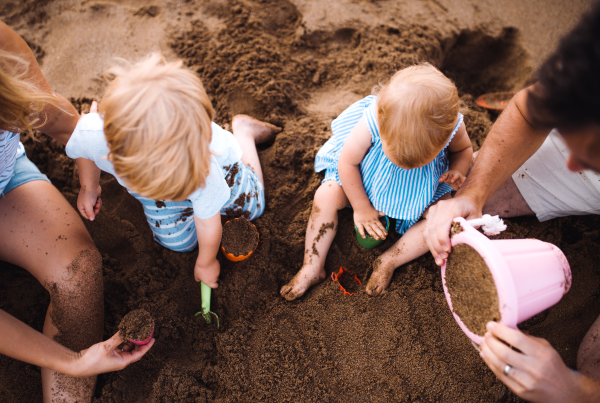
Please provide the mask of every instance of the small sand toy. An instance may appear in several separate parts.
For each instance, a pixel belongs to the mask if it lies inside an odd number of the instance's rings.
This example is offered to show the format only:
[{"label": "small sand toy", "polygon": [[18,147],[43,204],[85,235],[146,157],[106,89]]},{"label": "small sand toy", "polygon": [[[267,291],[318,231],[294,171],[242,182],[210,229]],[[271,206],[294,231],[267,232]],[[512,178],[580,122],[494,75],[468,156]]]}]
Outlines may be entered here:
[{"label": "small sand toy", "polygon": [[465,334],[477,345],[481,343],[487,321],[495,320],[511,328],[557,303],[571,287],[571,272],[569,264],[562,251],[553,244],[534,239],[517,239],[491,240],[474,228],[462,218],[454,218],[451,242],[452,252],[441,269],[444,293],[449,306],[456,321]]},{"label": "small sand toy", "polygon": [[138,346],[141,346],[149,343],[152,338],[155,328],[154,320],[148,312],[142,309],[138,309],[130,312],[123,318],[118,327],[122,337],[127,340]]},{"label": "small sand toy", "polygon": [[338,283],[340,289],[343,293],[343,295],[355,295],[357,292],[348,292],[342,284],[342,280],[346,274],[350,276],[354,276],[351,281],[358,283],[358,285],[362,285],[362,283],[356,274],[352,271],[344,267],[340,267],[338,273],[332,272],[331,277],[334,282]]},{"label": "small sand toy", "polygon": [[506,92],[495,92],[486,94],[479,96],[476,100],[476,104],[484,108],[497,111],[503,111],[514,96],[517,93],[508,91]]},{"label": "small sand toy", "polygon": [[193,316],[197,316],[196,317],[201,315],[205,319],[206,323],[211,324],[214,316],[214,320],[215,318],[217,329],[221,328],[220,327],[220,323],[218,315],[210,310],[211,304],[211,298],[212,290],[209,286],[202,282],[201,283],[201,292],[202,310],[198,312]]},{"label": "small sand toy", "polygon": [[240,217],[226,222],[223,228],[221,249],[226,258],[231,261],[238,262],[246,259],[252,255],[258,244],[259,239],[259,235],[258,231],[254,225],[244,217]]},{"label": "small sand toy", "polygon": [[[363,238],[355,225],[354,227],[357,241],[362,246],[368,249],[372,249],[382,244],[386,239],[380,239],[378,240],[370,236]],[[378,217],[384,225],[387,233],[388,229],[389,231],[390,221],[387,216]]]}]

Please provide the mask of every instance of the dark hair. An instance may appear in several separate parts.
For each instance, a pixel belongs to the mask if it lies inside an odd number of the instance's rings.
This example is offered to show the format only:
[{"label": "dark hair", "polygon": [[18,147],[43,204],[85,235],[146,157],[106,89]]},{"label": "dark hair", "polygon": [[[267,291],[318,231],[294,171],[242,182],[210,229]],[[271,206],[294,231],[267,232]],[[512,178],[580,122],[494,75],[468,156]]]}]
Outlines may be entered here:
[{"label": "dark hair", "polygon": [[543,64],[537,73],[539,81],[528,94],[527,103],[527,108],[534,125],[546,127],[578,128],[593,124],[600,124],[600,2],[597,2],[588,13],[583,16],[575,28],[561,39],[556,50]]}]

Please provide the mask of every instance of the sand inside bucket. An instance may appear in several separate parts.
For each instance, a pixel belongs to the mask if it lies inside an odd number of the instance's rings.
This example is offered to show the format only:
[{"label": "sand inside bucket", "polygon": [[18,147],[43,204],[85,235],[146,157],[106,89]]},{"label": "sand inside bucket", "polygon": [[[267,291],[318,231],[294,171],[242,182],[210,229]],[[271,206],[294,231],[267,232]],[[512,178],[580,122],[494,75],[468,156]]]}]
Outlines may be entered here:
[{"label": "sand inside bucket", "polygon": [[258,243],[259,235],[257,230],[254,225],[244,218],[240,218],[228,222],[223,226],[222,239],[222,245],[226,252],[234,255],[235,256],[243,256],[247,255],[255,249]]},{"label": "sand inside bucket", "polygon": [[153,329],[153,319],[148,312],[142,309],[138,309],[130,312],[123,318],[118,327],[121,335],[125,340],[143,341],[149,338]]},{"label": "sand inside bucket", "polygon": [[451,298],[453,309],[470,331],[481,336],[485,334],[487,321],[500,321],[499,306],[497,292],[493,278],[485,262],[476,250],[466,244],[460,244],[453,247],[452,252],[449,256],[446,267],[446,285]]}]

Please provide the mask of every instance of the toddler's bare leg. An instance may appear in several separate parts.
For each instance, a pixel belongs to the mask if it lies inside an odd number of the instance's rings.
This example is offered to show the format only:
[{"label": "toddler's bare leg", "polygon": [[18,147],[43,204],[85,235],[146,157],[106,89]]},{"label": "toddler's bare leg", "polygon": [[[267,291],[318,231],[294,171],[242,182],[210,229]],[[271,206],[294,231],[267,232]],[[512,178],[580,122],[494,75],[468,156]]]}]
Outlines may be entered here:
[{"label": "toddler's bare leg", "polygon": [[425,220],[421,220],[408,229],[404,235],[389,249],[380,256],[373,264],[373,272],[366,286],[366,291],[369,295],[374,296],[381,294],[389,285],[393,274],[396,268],[421,256],[427,252],[428,248],[423,237],[423,233],[425,226]]},{"label": "toddler's bare leg", "polygon": [[280,294],[289,301],[293,300],[303,295],[309,287],[321,281],[326,277],[324,267],[327,254],[337,231],[338,221],[337,210],[344,208],[349,204],[348,200],[341,186],[333,181],[327,181],[318,188],[314,198],[314,202],[306,233],[305,249],[303,266],[290,282],[281,288]]},{"label": "toddler's bare leg", "polygon": [[246,115],[235,115],[232,121],[232,131],[243,151],[242,162],[253,170],[264,185],[264,180],[259,158],[255,144],[260,144],[269,141],[283,129],[269,123],[263,122]]}]

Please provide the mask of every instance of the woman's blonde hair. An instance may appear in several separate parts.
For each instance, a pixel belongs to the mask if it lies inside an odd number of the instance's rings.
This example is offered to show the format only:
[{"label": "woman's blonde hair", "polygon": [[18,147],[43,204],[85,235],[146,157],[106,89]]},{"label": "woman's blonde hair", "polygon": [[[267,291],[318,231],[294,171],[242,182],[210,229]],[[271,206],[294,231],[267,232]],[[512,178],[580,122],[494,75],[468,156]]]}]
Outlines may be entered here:
[{"label": "woman's blonde hair", "polygon": [[394,74],[389,83],[383,86],[379,92],[376,108],[379,127],[382,141],[386,149],[401,167],[410,169],[425,165],[433,160],[447,142],[458,120],[459,100],[456,86],[436,68],[427,63],[420,65],[412,66],[401,70]]},{"label": "woman's blonde hair", "polygon": [[47,121],[47,117],[42,112],[47,104],[51,104],[60,108],[60,100],[55,94],[46,92],[34,84],[26,80],[29,67],[29,62],[4,50],[0,50],[0,129],[17,133],[26,133],[33,136],[35,129],[44,125]]},{"label": "woman's blonde hair", "polygon": [[99,107],[99,112],[104,115],[104,129],[110,152],[109,157],[114,166],[115,171],[133,191],[151,199],[180,201],[185,199],[197,189],[203,186],[210,171],[210,152],[209,147],[212,137],[211,123],[214,111],[200,79],[192,72],[182,67],[182,61],[168,63],[162,55],[154,53],[135,65],[126,67],[114,67],[107,72],[112,80]]}]

